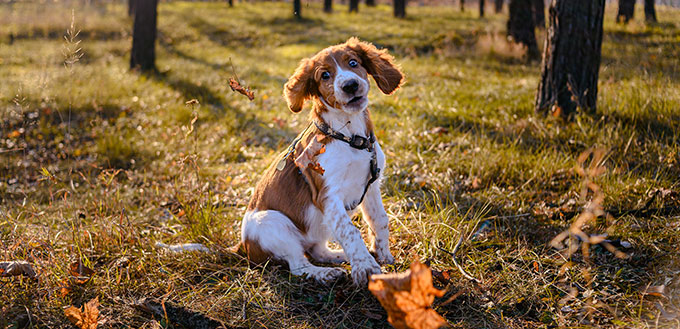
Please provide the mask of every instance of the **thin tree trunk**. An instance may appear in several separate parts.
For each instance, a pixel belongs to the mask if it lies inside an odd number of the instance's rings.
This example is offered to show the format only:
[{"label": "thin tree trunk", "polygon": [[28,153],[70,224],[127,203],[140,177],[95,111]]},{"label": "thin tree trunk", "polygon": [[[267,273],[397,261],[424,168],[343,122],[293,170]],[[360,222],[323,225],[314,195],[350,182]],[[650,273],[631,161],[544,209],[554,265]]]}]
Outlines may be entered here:
[{"label": "thin tree trunk", "polygon": [[629,22],[634,16],[634,9],[636,0],[619,0],[619,4],[617,17],[616,21],[621,22],[625,24]]},{"label": "thin tree trunk", "polygon": [[301,18],[301,0],[294,0],[293,3],[293,13],[296,18]]},{"label": "thin tree trunk", "polygon": [[157,0],[136,0],[134,11],[135,11],[133,30],[133,42],[130,60],[130,66],[132,70],[138,68],[143,71],[155,70],[155,44],[157,29]]},{"label": "thin tree trunk", "polygon": [[485,0],[479,0],[479,7],[480,17],[484,17],[484,10],[485,4]]},{"label": "thin tree trunk", "polygon": [[657,20],[655,8],[655,1],[653,0],[645,0],[644,3],[644,8],[646,21],[654,23],[658,21]]},{"label": "thin tree trunk", "polygon": [[535,26],[541,29],[545,29],[545,5],[544,0],[532,0],[532,16],[534,20]]},{"label": "thin tree trunk", "polygon": [[503,0],[496,0],[494,1],[495,9],[495,13],[501,13],[503,8]]},{"label": "thin tree trunk", "polygon": [[332,0],[324,0],[324,6],[323,11],[327,13],[331,13],[332,11]]},{"label": "thin tree trunk", "polygon": [[460,11],[463,12],[465,11],[465,0],[460,0]]},{"label": "thin tree trunk", "polygon": [[349,3],[349,12],[358,12],[359,2],[359,0],[350,0]]},{"label": "thin tree trunk", "polygon": [[229,7],[233,7],[233,0],[228,0]]},{"label": "thin tree trunk", "polygon": [[527,47],[527,57],[529,61],[538,59],[540,55],[537,44],[535,34],[535,28],[533,18],[531,0],[510,0],[509,7],[509,17],[507,25],[507,31],[510,36],[512,36],[516,43],[520,43]]},{"label": "thin tree trunk", "polygon": [[404,18],[406,14],[406,0],[392,0],[394,1],[393,6],[394,4],[394,16],[400,18]]},{"label": "thin tree trunk", "polygon": [[128,0],[128,14],[130,17],[134,17],[135,9],[134,11],[135,4],[137,0]]},{"label": "thin tree trunk", "polygon": [[597,86],[601,54],[605,0],[554,0],[550,8],[550,19],[547,37],[548,41],[544,53],[541,81],[538,87],[535,108],[537,112],[548,114],[551,110],[564,117],[568,117],[579,109],[586,110],[592,112],[596,111],[597,91]]},{"label": "thin tree trunk", "polygon": [[372,7],[376,6],[376,4],[375,0],[366,0],[366,4],[367,6]]}]

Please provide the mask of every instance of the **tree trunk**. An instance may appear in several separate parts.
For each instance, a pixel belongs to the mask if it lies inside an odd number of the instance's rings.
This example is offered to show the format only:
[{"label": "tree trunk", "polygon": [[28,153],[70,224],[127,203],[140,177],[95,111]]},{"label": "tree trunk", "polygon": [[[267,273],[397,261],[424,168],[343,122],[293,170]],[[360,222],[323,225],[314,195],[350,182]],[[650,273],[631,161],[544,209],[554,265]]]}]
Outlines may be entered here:
[{"label": "tree trunk", "polygon": [[463,12],[465,11],[465,0],[460,0],[460,11]]},{"label": "tree trunk", "polygon": [[503,0],[495,0],[494,2],[495,8],[495,12],[497,13],[501,13],[503,8]]},{"label": "tree trunk", "polygon": [[233,0],[228,0],[229,7],[233,7]]},{"label": "tree trunk", "polygon": [[370,7],[372,7],[376,6],[375,0],[366,0],[366,5]]},{"label": "tree trunk", "polygon": [[646,0],[644,1],[644,5],[645,17],[647,22],[653,22],[653,23],[657,22],[657,20],[655,8],[655,0]]},{"label": "tree trunk", "polygon": [[359,0],[350,0],[349,3],[349,12],[358,12],[359,2]]},{"label": "tree trunk", "polygon": [[133,42],[130,60],[130,66],[132,70],[138,68],[143,71],[155,70],[155,44],[157,28],[157,0],[136,0],[134,11],[135,11],[133,30]]},{"label": "tree trunk", "polygon": [[531,0],[510,0],[509,5],[509,17],[507,25],[507,29],[508,35],[512,36],[516,43],[520,43],[527,47],[527,58],[531,61],[539,58],[540,54],[538,48],[535,35],[535,30],[533,18]]},{"label": "tree trunk", "polygon": [[293,12],[295,17],[297,18],[301,18],[301,0],[294,0],[293,3]]},{"label": "tree trunk", "polygon": [[400,18],[404,18],[406,14],[406,0],[394,0],[394,16]]},{"label": "tree trunk", "polygon": [[550,8],[550,19],[547,37],[548,41],[544,53],[541,81],[538,87],[535,111],[547,114],[553,109],[558,112],[553,114],[568,117],[578,109],[594,112],[596,108],[598,75],[601,57],[601,50],[603,31],[603,21],[605,6],[605,0],[554,0]]},{"label": "tree trunk", "polygon": [[134,7],[137,0],[128,0],[128,14],[130,17],[134,17],[135,12]]},{"label": "tree trunk", "polygon": [[536,27],[543,29],[545,28],[545,5],[544,0],[532,0],[532,17],[534,21]]},{"label": "tree trunk", "polygon": [[625,24],[629,22],[634,16],[634,9],[636,0],[619,0],[619,4],[617,17],[616,21],[621,22]]},{"label": "tree trunk", "polygon": [[479,7],[480,17],[484,17],[484,12],[485,0],[479,0]]},{"label": "tree trunk", "polygon": [[323,11],[327,13],[331,13],[332,11],[332,0],[324,0],[324,6]]}]

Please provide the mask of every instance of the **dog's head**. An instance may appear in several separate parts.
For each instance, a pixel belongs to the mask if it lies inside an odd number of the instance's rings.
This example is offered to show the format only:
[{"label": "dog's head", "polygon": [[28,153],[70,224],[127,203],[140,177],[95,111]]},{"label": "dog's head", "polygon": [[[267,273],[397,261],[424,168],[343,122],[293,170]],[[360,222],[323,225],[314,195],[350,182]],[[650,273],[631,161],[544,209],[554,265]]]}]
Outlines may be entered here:
[{"label": "dog's head", "polygon": [[327,106],[349,113],[355,113],[365,110],[368,104],[367,96],[369,88],[369,83],[367,75],[371,75],[382,92],[389,95],[403,83],[403,75],[399,69],[393,62],[393,57],[384,50],[379,50],[372,44],[360,41],[354,37],[341,44],[329,47],[321,51],[311,58],[303,59],[293,75],[289,79],[284,87],[284,95],[291,111],[299,112],[307,99],[316,97]]}]

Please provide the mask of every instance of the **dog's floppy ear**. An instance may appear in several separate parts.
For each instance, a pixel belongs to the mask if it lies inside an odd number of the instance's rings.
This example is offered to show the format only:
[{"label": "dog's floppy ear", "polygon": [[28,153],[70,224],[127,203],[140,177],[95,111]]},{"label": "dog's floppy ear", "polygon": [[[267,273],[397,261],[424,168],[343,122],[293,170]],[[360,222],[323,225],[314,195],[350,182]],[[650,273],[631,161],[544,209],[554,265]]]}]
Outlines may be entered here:
[{"label": "dog's floppy ear", "polygon": [[379,50],[372,44],[360,41],[357,37],[352,37],[345,44],[356,53],[361,58],[362,64],[366,69],[368,74],[372,75],[380,90],[386,94],[390,94],[396,90],[404,81],[404,77],[401,71],[394,63],[394,58],[385,49]]},{"label": "dog's floppy ear", "polygon": [[312,59],[303,59],[293,75],[289,78],[284,87],[284,96],[287,102],[289,109],[293,112],[297,112],[301,111],[305,101],[314,95],[318,93],[318,88],[316,82],[313,78],[315,64]]}]

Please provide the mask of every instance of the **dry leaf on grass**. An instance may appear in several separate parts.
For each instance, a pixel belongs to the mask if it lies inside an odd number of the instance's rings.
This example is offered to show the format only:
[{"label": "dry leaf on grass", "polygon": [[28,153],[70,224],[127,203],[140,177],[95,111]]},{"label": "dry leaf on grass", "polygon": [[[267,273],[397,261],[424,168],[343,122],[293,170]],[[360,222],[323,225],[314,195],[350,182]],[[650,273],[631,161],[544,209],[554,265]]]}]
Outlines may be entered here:
[{"label": "dry leaf on grass", "polygon": [[92,276],[95,272],[94,270],[82,264],[82,263],[79,259],[78,261],[71,263],[69,269],[69,274],[73,277],[75,284],[84,284],[90,280]]},{"label": "dry leaf on grass", "polygon": [[444,291],[434,288],[432,284],[432,275],[429,267],[418,262],[412,264],[411,269],[403,273],[397,273],[372,275],[369,284],[369,289],[377,298],[388,314],[388,320],[395,328],[400,329],[404,328],[423,329],[439,328],[448,324],[437,312],[430,308],[435,296],[440,297],[444,295]]},{"label": "dry leaf on grass", "polygon": [[648,296],[652,296],[666,298],[665,291],[665,285],[659,285],[655,286],[648,286],[643,290],[640,292],[644,295]]},{"label": "dry leaf on grass", "polygon": [[314,171],[322,175],[323,175],[325,171],[314,159],[317,155],[325,153],[325,144],[321,143],[321,142],[325,137],[319,134],[316,138],[312,138],[311,142],[307,145],[303,151],[294,161],[297,167],[303,170],[309,168]]},{"label": "dry leaf on grass", "polygon": [[6,277],[23,275],[32,278],[36,278],[36,274],[33,268],[32,264],[25,261],[4,261],[0,263],[0,277]]},{"label": "dry leaf on grass", "polygon": [[233,78],[229,78],[229,85],[232,90],[242,94],[249,98],[252,101],[254,98],[254,92],[247,88],[244,88],[238,81]]},{"label": "dry leaf on grass", "polygon": [[82,309],[71,306],[63,311],[72,324],[81,329],[96,329],[98,324],[99,311],[98,308],[99,304],[98,297],[96,297],[84,305],[83,305]]}]

